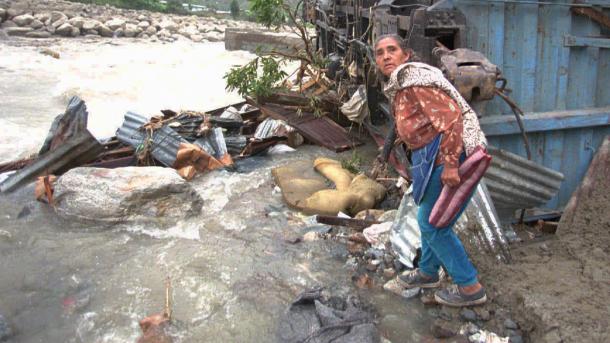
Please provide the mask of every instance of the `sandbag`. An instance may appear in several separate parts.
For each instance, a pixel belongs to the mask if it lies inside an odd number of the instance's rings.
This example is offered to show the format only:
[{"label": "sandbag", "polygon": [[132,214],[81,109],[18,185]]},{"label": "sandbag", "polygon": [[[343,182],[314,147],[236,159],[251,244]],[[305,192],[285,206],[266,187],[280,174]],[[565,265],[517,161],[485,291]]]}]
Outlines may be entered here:
[{"label": "sandbag", "polygon": [[358,205],[359,201],[358,195],[345,191],[332,190],[328,189],[326,190],[322,190],[317,192],[303,202],[304,208],[316,214],[329,215],[333,216],[340,212],[345,212],[354,213],[350,210]]},{"label": "sandbag", "polygon": [[335,184],[335,188],[340,191],[347,190],[350,186],[354,175],[347,170],[342,168],[341,163],[338,161],[327,158],[317,158],[314,162],[314,168],[321,174],[330,180]]},{"label": "sandbag", "polygon": [[350,214],[356,214],[363,210],[372,208],[385,197],[386,191],[385,187],[364,175],[361,174],[355,177],[352,181],[347,191],[357,196],[357,201],[349,209]]}]

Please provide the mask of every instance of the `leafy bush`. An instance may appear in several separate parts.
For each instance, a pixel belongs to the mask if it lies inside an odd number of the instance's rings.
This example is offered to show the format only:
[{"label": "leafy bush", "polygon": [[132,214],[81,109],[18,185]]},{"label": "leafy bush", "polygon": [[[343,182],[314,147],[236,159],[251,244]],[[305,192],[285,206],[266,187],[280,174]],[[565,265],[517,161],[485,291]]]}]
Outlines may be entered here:
[{"label": "leafy bush", "polygon": [[237,68],[232,68],[224,77],[227,81],[227,85],[226,89],[229,91],[237,90],[238,94],[243,97],[250,95],[258,97],[265,97],[271,95],[274,90],[281,88],[278,83],[284,79],[287,75],[281,68],[281,63],[271,57],[265,57],[259,56],[245,65]]}]

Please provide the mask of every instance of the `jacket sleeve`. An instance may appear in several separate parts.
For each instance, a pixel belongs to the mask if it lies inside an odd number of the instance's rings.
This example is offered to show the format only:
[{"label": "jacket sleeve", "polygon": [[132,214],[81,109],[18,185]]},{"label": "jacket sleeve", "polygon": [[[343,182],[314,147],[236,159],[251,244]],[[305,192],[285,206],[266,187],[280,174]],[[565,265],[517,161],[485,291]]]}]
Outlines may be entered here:
[{"label": "jacket sleeve", "polygon": [[428,117],[431,123],[437,131],[443,134],[440,149],[443,155],[445,168],[459,168],[459,158],[463,150],[463,141],[462,137],[463,131],[463,118],[459,107],[455,101],[443,91],[435,88],[423,87],[414,87],[414,91],[419,101],[420,110]]}]

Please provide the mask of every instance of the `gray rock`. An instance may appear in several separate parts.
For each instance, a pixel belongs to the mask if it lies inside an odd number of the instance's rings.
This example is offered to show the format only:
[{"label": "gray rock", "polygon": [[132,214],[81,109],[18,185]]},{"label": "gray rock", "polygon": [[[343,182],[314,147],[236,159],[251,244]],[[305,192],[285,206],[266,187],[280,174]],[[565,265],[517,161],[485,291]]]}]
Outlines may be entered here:
[{"label": "gray rock", "polygon": [[145,32],[149,35],[155,35],[157,33],[157,29],[153,26],[148,26],[150,27],[147,27]]},{"label": "gray rock", "polygon": [[490,312],[487,310],[483,308],[475,308],[475,311],[479,319],[483,321],[487,321],[490,320],[491,316]]},{"label": "gray rock", "polygon": [[168,19],[165,19],[159,23],[160,27],[173,33],[174,32],[178,29],[178,24],[175,24],[177,23],[173,21]]},{"label": "gray rock", "polygon": [[66,22],[62,25],[56,28],[56,29],[55,33],[62,36],[68,37],[72,36],[73,30],[75,27]]},{"label": "gray rock", "polygon": [[70,35],[72,37],[76,37],[80,35],[80,29],[79,29],[76,27],[72,27],[72,31]]},{"label": "gray rock", "polygon": [[86,31],[87,30],[96,30],[103,24],[97,20],[86,20],[83,24],[82,29]]},{"label": "gray rock", "polygon": [[82,31],[82,34],[86,36],[90,36],[94,35],[95,36],[99,36],[99,34],[97,30],[93,29],[88,29],[90,30],[86,30]]},{"label": "gray rock", "polygon": [[9,28],[5,28],[5,32],[10,36],[24,36],[28,33],[34,31],[32,28],[28,27],[7,27]]},{"label": "gray rock", "polygon": [[56,30],[56,28],[54,26],[50,25],[46,25],[44,28],[44,30],[52,34],[54,34]]},{"label": "gray rock", "polygon": [[441,321],[442,320],[435,320],[431,327],[431,331],[433,336],[440,339],[444,338],[448,338],[452,337],[456,335],[456,331],[449,325],[449,323]]},{"label": "gray rock", "polygon": [[168,30],[162,29],[156,34],[161,38],[169,38],[173,35]]},{"label": "gray rock", "polygon": [[98,28],[98,30],[99,34],[103,37],[112,37],[114,32],[107,26],[103,24]]},{"label": "gray rock", "polygon": [[71,25],[80,29],[82,29],[84,24],[86,20],[85,18],[79,16],[69,19],[68,21]]},{"label": "gray rock", "polygon": [[2,8],[0,8],[0,22],[1,22],[6,19],[7,15],[6,10]]},{"label": "gray rock", "polygon": [[148,17],[142,14],[140,15],[139,15],[137,19],[140,21],[148,21]]},{"label": "gray rock", "polygon": [[35,19],[39,20],[44,23],[45,22],[50,19],[51,15],[51,14],[47,12],[42,12],[44,13],[36,13],[34,16]]},{"label": "gray rock", "polygon": [[174,169],[158,167],[128,167],[113,169],[87,168],[76,168],[69,171],[58,179],[55,187],[56,211],[61,217],[72,220],[79,219],[91,221],[112,223],[127,222],[142,222],[171,223],[191,216],[200,213],[203,201],[190,185],[181,178]]},{"label": "gray rock", "polygon": [[512,330],[516,330],[519,328],[518,324],[514,322],[514,321],[509,318],[507,318],[503,323],[505,328],[508,329]]},{"label": "gray rock", "polygon": [[140,29],[145,30],[149,27],[151,26],[149,22],[147,21],[143,21],[137,24],[137,25]]},{"label": "gray rock", "polygon": [[2,23],[1,27],[5,29],[8,28],[15,27],[19,27],[13,21],[9,20],[7,20]]},{"label": "gray rock", "polygon": [[12,19],[17,25],[22,27],[27,26],[34,20],[34,17],[32,15],[28,14],[24,14],[15,17]]},{"label": "gray rock", "polygon": [[115,18],[111,20],[105,22],[105,25],[112,30],[115,31],[120,28],[124,28],[125,24],[126,24],[125,20],[119,18]]},{"label": "gray rock", "polygon": [[7,8],[7,19],[11,19],[21,14],[19,11],[13,8],[9,8],[8,10]]},{"label": "gray rock", "polygon": [[62,18],[58,20],[53,22],[52,23],[51,25],[57,29],[58,28],[62,26],[67,23],[68,23],[68,19],[66,18]]},{"label": "gray rock", "polygon": [[523,343],[523,339],[522,336],[518,335],[514,335],[509,337],[509,342],[512,343]]},{"label": "gray rock", "polygon": [[63,20],[66,22],[68,21],[68,17],[63,13],[58,11],[54,11],[50,13],[49,19],[51,23],[55,23],[56,21]]},{"label": "gray rock", "polygon": [[36,19],[32,21],[29,26],[34,29],[36,30],[40,29],[44,27],[44,25],[40,20]]},{"label": "gray rock", "polygon": [[146,39],[150,38],[149,37],[148,33],[147,35],[146,32],[142,32],[136,36],[138,37],[137,38]]},{"label": "gray rock", "polygon": [[31,32],[27,32],[26,37],[33,38],[49,38],[52,36],[51,33],[50,33],[46,31],[35,31]]},{"label": "gray rock", "polygon": [[477,320],[477,315],[473,310],[466,308],[465,308],[460,311],[460,316],[462,319],[463,320],[469,322],[473,322]]},{"label": "gray rock", "polygon": [[126,24],[124,33],[125,37],[134,37],[138,35],[141,31],[136,25],[132,24]]},{"label": "gray rock", "polygon": [[0,341],[2,341],[6,340],[12,336],[13,332],[9,324],[5,318],[0,313]]},{"label": "gray rock", "polygon": [[123,28],[119,28],[115,30],[113,34],[113,37],[115,37],[119,38],[124,36],[124,30]]}]

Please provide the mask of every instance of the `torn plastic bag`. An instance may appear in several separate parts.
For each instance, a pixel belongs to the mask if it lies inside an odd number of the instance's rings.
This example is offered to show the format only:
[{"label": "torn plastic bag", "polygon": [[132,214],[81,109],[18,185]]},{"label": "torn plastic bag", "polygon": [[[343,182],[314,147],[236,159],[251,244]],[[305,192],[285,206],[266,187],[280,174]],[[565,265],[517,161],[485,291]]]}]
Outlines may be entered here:
[{"label": "torn plastic bag", "polygon": [[360,85],[357,90],[348,101],[341,106],[341,112],[350,120],[358,123],[362,123],[369,114],[367,103],[367,99],[365,87],[364,85]]},{"label": "torn plastic bag", "polygon": [[340,297],[330,297],[326,299],[323,295],[322,289],[318,287],[301,293],[281,318],[278,329],[277,342],[294,343],[331,343],[380,343],[380,335],[374,324],[374,315],[364,309],[358,298],[349,295],[344,299]]}]

